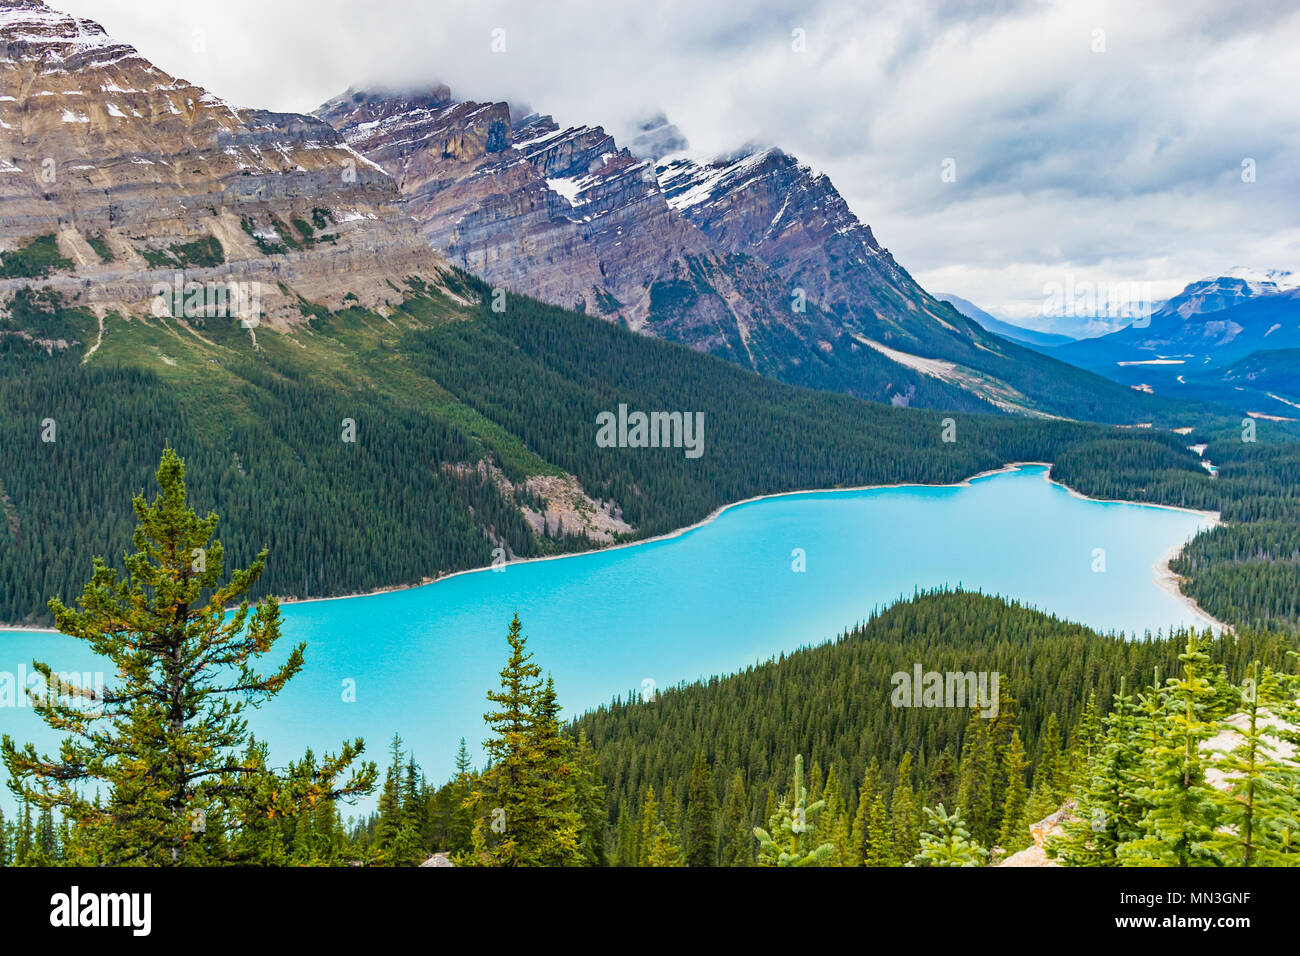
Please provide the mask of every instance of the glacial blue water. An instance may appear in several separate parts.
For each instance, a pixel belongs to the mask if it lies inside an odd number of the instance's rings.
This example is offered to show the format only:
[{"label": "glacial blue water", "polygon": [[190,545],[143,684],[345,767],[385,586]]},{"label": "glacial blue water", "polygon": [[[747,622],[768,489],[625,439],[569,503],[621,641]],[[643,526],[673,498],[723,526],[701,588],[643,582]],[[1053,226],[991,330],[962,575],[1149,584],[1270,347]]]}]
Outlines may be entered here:
[{"label": "glacial blue water", "polygon": [[[735,505],[708,523],[674,537],[612,550],[462,574],[423,587],[356,598],[286,604],[279,658],[297,641],[307,642],[306,666],[284,692],[249,718],[255,734],[268,741],[278,765],[312,747],[320,755],[346,738],[364,736],[369,754],[382,762],[388,740],[398,731],[434,781],[447,777],[461,735],[478,757],[486,690],[495,685],[506,655],[505,632],[512,613],[518,611],[535,658],[555,679],[561,703],[572,714],[630,692],[733,671],[783,651],[822,642],[914,589],[948,585],[1002,595],[1096,628],[1136,634],[1205,621],[1192,608],[1155,583],[1155,565],[1210,522],[1187,511],[1081,499],[1047,480],[1044,466],[1021,466],[953,487],[910,486],[786,495]],[[50,633],[0,632],[0,674],[18,675],[36,657],[65,672],[94,670],[93,658],[74,640]],[[25,706],[0,706],[3,732],[50,748],[56,740]],[[355,682],[355,701],[346,700],[349,681]],[[1101,548],[1105,571],[1095,570]],[[805,570],[795,570],[801,548]]]}]

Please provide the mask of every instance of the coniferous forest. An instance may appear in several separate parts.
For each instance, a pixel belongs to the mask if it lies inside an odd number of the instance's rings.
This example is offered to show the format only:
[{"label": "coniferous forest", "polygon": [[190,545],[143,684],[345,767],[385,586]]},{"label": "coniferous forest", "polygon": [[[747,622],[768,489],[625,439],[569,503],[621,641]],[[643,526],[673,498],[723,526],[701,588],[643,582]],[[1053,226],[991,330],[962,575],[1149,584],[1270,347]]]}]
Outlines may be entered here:
[{"label": "coniferous forest", "polygon": [[[615,504],[637,539],[695,523],[726,503],[773,492],[907,482],[952,483],[1011,461],[1051,461],[1053,477],[1084,494],[1221,511],[1227,524],[1199,537],[1174,566],[1191,594],[1215,617],[1290,628],[1297,621],[1300,449],[1280,424],[1252,422],[1248,442],[1240,422],[1220,409],[1183,407],[1164,424],[1193,429],[1187,433],[893,407],[787,386],[669,343],[514,295],[495,312],[486,285],[456,272],[443,292],[414,281],[401,309],[387,319],[355,307],[334,314],[304,302],[312,358],[287,335],[263,336],[256,348],[233,327],[209,321],[201,339],[177,344],[174,320],[109,317],[94,362],[83,363],[97,319],[48,292],[19,291],[1,322],[0,367],[0,446],[11,451],[0,492],[6,528],[0,536],[0,622],[49,625],[48,598],[76,594],[87,554],[119,555],[126,549],[134,519],[124,504],[144,487],[165,443],[191,462],[191,493],[204,507],[219,508],[230,529],[229,548],[243,562],[268,546],[278,557],[252,593],[314,598],[411,583],[491,562],[495,547],[521,558],[596,546],[583,534],[530,529],[518,507],[527,476],[572,473],[592,499]],[[670,447],[622,457],[592,442],[596,415],[623,402],[642,408],[708,408],[707,461],[689,460]],[[1212,479],[1185,446],[1202,440],[1220,472]],[[473,466],[491,462],[513,491]],[[56,335],[73,345],[49,350],[38,343]],[[449,294],[478,299],[467,313]]]},{"label": "coniferous forest", "polygon": [[[1264,729],[1294,702],[1300,556],[1300,456],[1282,432],[1246,441],[1240,423],[1213,411],[1200,413],[1192,433],[889,408],[779,384],[685,349],[518,297],[497,313],[478,280],[456,273],[448,281],[482,304],[464,316],[440,293],[413,285],[395,323],[358,310],[308,310],[317,351],[336,345],[350,360],[308,375],[291,349],[249,349],[214,330],[196,361],[212,373],[198,381],[127,361],[155,329],[109,320],[102,349],[124,342],[122,361],[81,363],[82,348],[41,350],[19,335],[2,337],[6,446],[33,449],[8,467],[0,550],[6,619],[54,623],[123,664],[131,692],[156,699],[157,722],[131,728],[141,739],[98,737],[74,705],[51,704],[46,721],[86,742],[54,759],[6,739],[5,758],[21,809],[0,827],[0,859],[10,863],[410,865],[440,852],[459,865],[986,865],[1029,846],[1031,825],[1069,803],[1103,824],[1049,842],[1048,853],[1071,864],[1288,864],[1296,781]],[[137,578],[161,603],[177,587],[200,624],[180,645],[186,673],[249,667],[279,633],[273,594],[318,595],[412,581],[488,561],[500,541],[517,557],[593,546],[586,538],[535,532],[497,482],[466,466],[486,459],[516,486],[531,473],[572,473],[594,497],[615,501],[639,537],[691,523],[727,501],[778,490],[906,481],[951,482],[1011,460],[1051,460],[1054,477],[1083,493],[1221,511],[1224,523],[1194,539],[1173,565],[1189,595],[1235,630],[1225,637],[1179,633],[1140,643],[1098,633],[992,597],[962,592],[917,593],[828,644],[645,701],[634,694],[562,724],[559,693],[529,654],[520,621],[509,622],[505,667],[487,716],[489,765],[472,768],[463,750],[453,780],[429,781],[396,737],[378,764],[363,761],[364,741],[340,741],[337,752],[274,766],[208,682],[179,704],[162,691],[179,673],[132,655],[176,654],[175,633],[127,600]],[[598,411],[626,401],[645,407],[709,407],[710,468],[683,467],[680,452],[604,458],[588,434]],[[889,677],[919,659],[1005,674],[996,719],[953,709],[897,709],[890,704]],[[1243,835],[1239,793],[1215,787],[1201,745],[1254,706],[1265,718],[1243,734],[1252,821]],[[89,317],[47,293],[20,293],[9,305],[9,326],[57,325],[70,341],[87,341]],[[222,554],[196,579],[166,555],[204,546],[212,505],[222,510]],[[158,502],[122,507],[145,484],[159,435],[181,454],[164,456]],[[279,674],[223,689],[273,696],[301,665],[297,649]],[[221,610],[248,600],[245,638],[219,622]],[[128,749],[159,765],[127,772],[108,755]],[[74,609],[88,554],[109,555]],[[1184,445],[1201,437],[1219,473],[1211,478]],[[133,644],[115,624],[121,614],[158,639]],[[165,764],[168,795],[145,807],[142,798]],[[352,816],[349,800],[374,792],[376,812]],[[335,440],[346,419],[364,436],[353,444]],[[189,726],[207,712],[206,740]],[[249,569],[219,582],[225,564]],[[39,440],[47,417],[58,439]]]},{"label": "coniferous forest", "polygon": [[[0,861],[16,865],[416,865],[438,851],[460,866],[981,866],[1028,848],[1034,824],[1064,810],[1063,827],[1044,842],[1048,857],[1083,866],[1289,866],[1299,861],[1300,773],[1288,755],[1300,741],[1300,650],[1294,630],[1181,631],[1139,642],[1096,632],[1003,600],[959,590],[917,593],[834,640],[734,674],[644,697],[632,694],[562,725],[557,689],[532,655],[518,615],[508,625],[499,687],[487,691],[487,766],[471,767],[463,739],[451,781],[431,784],[394,736],[383,777],[358,738],[319,758],[310,751],[278,770],[239,715],[280,692],[304,664],[301,644],[269,675],[256,666],[280,638],[277,600],[247,599],[269,559],[263,550],[247,568],[228,570],[216,515],[201,517],[188,501],[184,462],[168,449],[157,471],[158,495],[133,501],[137,525],[123,574],[99,560],[75,608],[55,598],[49,604],[61,632],[84,640],[116,667],[121,681],[102,693],[64,685],[48,666],[37,664],[49,691],[32,702],[42,720],[68,737],[53,757],[4,735],[0,750],[22,809],[15,821],[0,821]],[[930,670],[997,673],[996,702],[972,688],[966,708],[897,693],[897,680],[922,659]],[[379,788],[376,813],[346,822],[340,806]]]},{"label": "coniferous forest", "polygon": [[[1300,0],[1247,15],[1219,0],[1128,3],[776,0],[750,4],[364,0],[202,3],[0,0],[0,923],[15,950],[144,939],[213,946],[520,947],[588,937],[637,947],[714,936],[729,949],[771,949],[833,922],[913,948],[1053,948],[1142,929],[1188,930],[1222,948],[1252,946],[1243,929],[1296,941],[1286,870],[1300,867],[1300,236],[1296,223]],[[772,906],[777,868],[837,869]]]}]

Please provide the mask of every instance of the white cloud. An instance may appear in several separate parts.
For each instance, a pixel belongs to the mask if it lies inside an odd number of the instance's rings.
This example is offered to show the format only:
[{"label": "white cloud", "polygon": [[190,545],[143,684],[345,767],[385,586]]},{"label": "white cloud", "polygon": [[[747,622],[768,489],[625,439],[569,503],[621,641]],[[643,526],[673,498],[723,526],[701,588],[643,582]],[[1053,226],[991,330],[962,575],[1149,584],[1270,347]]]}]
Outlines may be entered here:
[{"label": "white cloud", "polygon": [[[860,217],[924,285],[967,297],[995,314],[1023,318],[1040,308],[1043,284],[1067,274],[1094,281],[1150,280],[1171,291],[1192,279],[1239,265],[1300,270],[1300,235],[1294,216],[1300,188],[1300,111],[1293,91],[1300,88],[1300,4],[1254,4],[1246,14],[1207,0],[1132,2],[1004,2],[975,11],[961,2],[859,4],[770,0],[740,5],[681,0],[623,4],[570,0],[462,3],[401,0],[233,0],[188,8],[168,0],[56,0],[57,7],[99,21],[161,66],[239,104],[305,112],[352,84],[447,82],[460,98],[509,99],[555,115],[558,122],[603,124],[623,140],[632,120],[663,109],[698,149],[721,151],[751,140],[774,143],[829,174]],[[1257,162],[1257,182],[1240,181],[1244,158]],[[956,160],[957,181],[941,182],[943,159]],[[506,53],[492,53],[492,30],[505,30]],[[806,52],[792,51],[791,32],[805,30]],[[1093,52],[1097,29],[1104,32],[1105,52]],[[195,52],[195,30],[203,31],[203,52]]]}]

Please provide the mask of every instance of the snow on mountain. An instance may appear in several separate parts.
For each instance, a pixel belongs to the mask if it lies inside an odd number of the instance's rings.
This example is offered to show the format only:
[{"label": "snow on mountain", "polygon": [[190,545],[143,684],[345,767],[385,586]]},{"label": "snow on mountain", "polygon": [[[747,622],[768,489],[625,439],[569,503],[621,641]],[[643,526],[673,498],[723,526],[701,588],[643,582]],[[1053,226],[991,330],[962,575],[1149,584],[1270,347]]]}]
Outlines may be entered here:
[{"label": "snow on mountain", "polygon": [[61,257],[44,281],[71,298],[136,315],[150,308],[154,281],[182,267],[196,278],[203,269],[230,280],[262,283],[264,319],[272,325],[302,321],[296,288],[309,300],[339,305],[346,293],[366,304],[381,305],[395,296],[388,277],[420,274],[435,282],[441,260],[427,249],[410,223],[391,209],[397,190],[386,172],[351,148],[329,125],[303,115],[237,109],[206,90],[163,71],[92,21],[61,13],[36,0],[6,0],[0,6],[0,153],[9,161],[0,166],[0,249],[11,252],[45,236],[54,239]]},{"label": "snow on mountain", "polygon": [[[314,111],[357,150],[382,166],[400,184],[405,208],[433,246],[489,283],[625,324],[635,330],[668,338],[795,384],[837,390],[867,398],[969,410],[1020,409],[1090,415],[1093,409],[1075,409],[1072,399],[1095,387],[1061,388],[1059,378],[1080,374],[986,331],[925,292],[879,243],[826,176],[774,146],[746,147],[719,158],[692,154],[683,135],[662,115],[637,123],[633,149],[620,144],[601,126],[559,127],[550,116],[513,109],[509,103],[458,102],[441,86],[420,91],[349,90]],[[928,374],[941,365],[952,374]]]}]

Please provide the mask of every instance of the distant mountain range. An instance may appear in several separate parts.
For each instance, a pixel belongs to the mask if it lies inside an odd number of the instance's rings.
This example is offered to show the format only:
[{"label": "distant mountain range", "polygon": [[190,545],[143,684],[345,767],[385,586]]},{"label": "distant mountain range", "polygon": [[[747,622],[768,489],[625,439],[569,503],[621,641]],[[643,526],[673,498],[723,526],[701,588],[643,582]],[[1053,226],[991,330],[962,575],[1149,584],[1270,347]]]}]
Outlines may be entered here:
[{"label": "distant mountain range", "polygon": [[935,293],[935,297],[952,305],[965,316],[980,324],[986,330],[1031,347],[1051,348],[1077,341],[1072,336],[1042,332],[1009,323],[996,318],[969,301],[951,293]]},{"label": "distant mountain range", "polygon": [[394,177],[408,211],[431,244],[451,261],[491,283],[691,346],[793,384],[833,390],[892,404],[1053,415],[1119,422],[1151,419],[1158,410],[1146,397],[992,334],[920,287],[849,208],[830,180],[778,148],[747,148],[712,159],[688,152],[684,137],[661,116],[642,124],[628,149],[597,125],[561,128],[548,116],[516,110],[507,102],[459,102],[444,85],[412,92],[350,89],[314,112],[359,152]]},{"label": "distant mountain range", "polygon": [[1054,348],[1050,354],[1137,388],[1184,399],[1217,401],[1245,410],[1294,418],[1300,398],[1300,376],[1295,375],[1294,349],[1300,348],[1300,292],[1289,273],[1236,270],[1231,274],[1199,280],[1159,306],[1146,321],[1139,322],[1111,334]]}]

